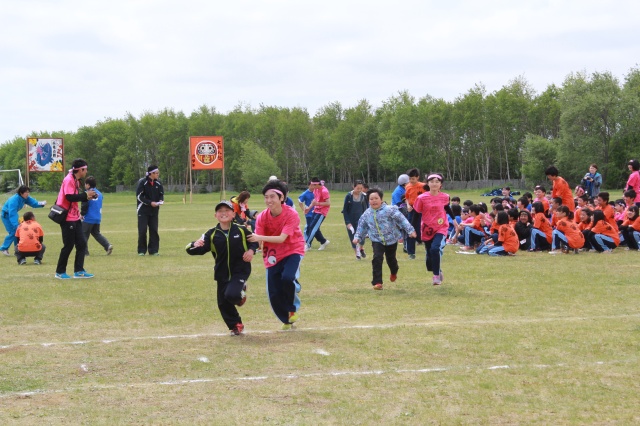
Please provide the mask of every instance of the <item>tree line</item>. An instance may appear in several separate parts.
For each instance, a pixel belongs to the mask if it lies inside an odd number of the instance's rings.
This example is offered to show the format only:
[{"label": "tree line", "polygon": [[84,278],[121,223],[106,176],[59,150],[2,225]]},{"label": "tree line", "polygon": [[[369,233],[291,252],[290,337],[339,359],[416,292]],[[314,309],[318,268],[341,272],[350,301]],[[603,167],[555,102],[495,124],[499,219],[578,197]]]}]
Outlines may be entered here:
[{"label": "tree line", "polygon": [[[538,95],[524,77],[517,77],[498,90],[489,94],[481,83],[451,101],[426,96],[418,98],[403,90],[374,107],[366,99],[347,109],[337,101],[324,106],[312,117],[305,108],[289,108],[261,105],[257,109],[241,104],[226,114],[218,112],[215,107],[203,105],[189,115],[168,108],[158,112],[145,112],[138,117],[128,114],[123,118],[111,118],[80,128],[76,131],[35,132],[28,137],[63,137],[65,141],[65,162],[81,157],[87,160],[102,189],[112,192],[118,185],[133,186],[151,164],[159,165],[164,185],[189,183],[189,136],[221,135],[225,138],[225,180],[237,189],[258,190],[270,175],[275,175],[294,185],[304,185],[313,175],[330,182],[344,183],[360,179],[367,181],[391,181],[410,167],[417,167],[424,172],[439,171],[448,180],[525,180],[529,186],[545,181],[544,169],[553,163],[571,184],[577,184],[592,163],[597,163],[607,188],[621,187],[627,179],[626,163],[632,158],[640,158],[640,68],[632,68],[621,82],[609,72],[573,73],[567,76],[561,86],[551,85]],[[25,138],[18,137],[0,146],[0,169],[25,169]],[[30,186],[43,190],[57,190],[63,177],[61,173],[33,173]],[[220,185],[221,171],[193,171],[194,182],[204,185]]]}]

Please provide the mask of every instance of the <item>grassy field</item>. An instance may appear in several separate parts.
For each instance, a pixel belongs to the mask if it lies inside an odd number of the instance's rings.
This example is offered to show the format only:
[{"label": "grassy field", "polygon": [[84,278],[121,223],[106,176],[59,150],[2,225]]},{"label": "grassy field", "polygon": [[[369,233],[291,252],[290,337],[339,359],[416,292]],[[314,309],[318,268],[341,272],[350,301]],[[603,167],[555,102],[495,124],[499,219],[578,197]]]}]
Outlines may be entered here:
[{"label": "grassy field", "polygon": [[[168,195],[160,215],[161,256],[137,257],[135,202],[133,194],[106,194],[102,231],[116,248],[110,257],[92,240],[85,268],[96,275],[94,279],[61,281],[53,278],[61,241],[59,227],[46,218],[46,210],[34,211],[45,229],[47,250],[43,265],[18,266],[14,258],[0,258],[0,424],[130,424],[301,425],[332,424],[640,424],[639,346],[640,338],[640,253],[618,249],[610,256],[587,253],[554,257],[544,253],[524,253],[504,258],[455,255],[455,247],[447,246],[443,260],[444,286],[432,287],[423,262],[400,255],[399,279],[381,292],[372,292],[370,259],[357,262],[350,248],[340,212],[344,195],[337,193],[323,232],[332,241],[324,252],[310,251],[302,262],[301,318],[294,331],[282,332],[265,296],[265,273],[260,257],[254,258],[247,303],[241,310],[246,335],[230,338],[216,306],[211,256],[187,256],[183,247],[216,223],[212,211],[219,194],[195,195],[192,204],[182,202],[182,195]],[[262,198],[254,195],[249,205],[262,209]],[[464,198],[480,200],[478,194],[451,192]],[[39,199],[54,200],[54,195],[33,194]]]}]

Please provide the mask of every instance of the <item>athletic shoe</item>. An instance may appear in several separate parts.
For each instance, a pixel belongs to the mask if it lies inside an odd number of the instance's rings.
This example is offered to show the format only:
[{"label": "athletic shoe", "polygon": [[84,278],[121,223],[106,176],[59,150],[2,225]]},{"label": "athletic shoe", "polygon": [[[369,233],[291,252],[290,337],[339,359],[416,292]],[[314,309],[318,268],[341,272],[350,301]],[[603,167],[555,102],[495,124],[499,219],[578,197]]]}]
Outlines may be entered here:
[{"label": "athletic shoe", "polygon": [[37,259],[35,259],[34,262],[35,265],[41,265],[41,260]]},{"label": "athletic shoe", "polygon": [[83,270],[84,271],[79,271],[74,273],[73,278],[83,279],[84,278],[93,278],[94,276],[94,275],[87,272]]},{"label": "athletic shoe", "polygon": [[138,256],[145,256],[145,253],[138,253]]},{"label": "athletic shoe", "polygon": [[397,274],[391,274],[390,276],[390,280],[391,282],[395,282],[397,279]]},{"label": "athletic shoe", "polygon": [[237,323],[231,331],[230,329],[230,335],[233,336],[237,336],[242,334],[244,329],[244,325],[241,323]]},{"label": "athletic shoe", "polygon": [[415,254],[410,254],[409,257],[410,260],[415,260],[416,257]]},{"label": "athletic shoe", "polygon": [[293,325],[288,323],[283,323],[281,327],[281,329],[285,331],[287,330],[291,330]]},{"label": "athletic shoe", "polygon": [[113,245],[109,245],[106,251],[107,256],[108,255],[111,255],[113,250]]},{"label": "athletic shoe", "polygon": [[0,252],[6,256],[11,256],[11,255],[7,249],[3,250],[0,251]]},{"label": "athletic shoe", "polygon": [[439,275],[434,275],[433,278],[433,285],[436,286],[441,284],[442,282]]},{"label": "athletic shoe", "polygon": [[58,274],[60,273],[56,273],[55,276],[56,279],[71,279],[71,276],[67,275],[69,274],[64,273]]},{"label": "athletic shoe", "polygon": [[361,247],[360,253],[361,251],[361,256],[363,259],[367,257],[365,252]]},{"label": "athletic shoe", "polygon": [[547,252],[552,255],[561,254],[565,253],[564,252],[564,251],[557,250],[554,250]]},{"label": "athletic shoe", "polygon": [[356,256],[356,260],[360,261],[361,260],[361,256],[357,255]]},{"label": "athletic shoe", "polygon": [[473,255],[478,254],[474,251],[467,251],[459,250],[455,252],[458,254]]},{"label": "athletic shoe", "polygon": [[378,283],[374,285],[373,284],[373,289],[376,290],[383,290],[383,284],[379,283]]},{"label": "athletic shoe", "polygon": [[157,253],[150,253],[151,256],[159,256],[159,253],[155,252]]},{"label": "athletic shoe", "polygon": [[237,306],[243,306],[246,302],[247,298],[246,293],[246,288],[247,290],[246,284],[245,284],[242,291],[241,292],[241,300],[238,304]]},{"label": "athletic shoe", "polygon": [[289,321],[287,321],[291,324],[295,322],[299,319],[298,313],[296,312],[289,312]]},{"label": "athletic shoe", "polygon": [[309,245],[305,245],[304,251],[307,252],[310,248],[310,246]]},{"label": "athletic shoe", "polygon": [[20,265],[26,265],[27,261],[26,263],[26,259],[22,258],[24,259],[20,259],[19,264]]},{"label": "athletic shoe", "polygon": [[326,240],[325,243],[321,244],[319,248],[317,249],[320,251],[325,249],[326,247],[330,242],[329,240]]}]

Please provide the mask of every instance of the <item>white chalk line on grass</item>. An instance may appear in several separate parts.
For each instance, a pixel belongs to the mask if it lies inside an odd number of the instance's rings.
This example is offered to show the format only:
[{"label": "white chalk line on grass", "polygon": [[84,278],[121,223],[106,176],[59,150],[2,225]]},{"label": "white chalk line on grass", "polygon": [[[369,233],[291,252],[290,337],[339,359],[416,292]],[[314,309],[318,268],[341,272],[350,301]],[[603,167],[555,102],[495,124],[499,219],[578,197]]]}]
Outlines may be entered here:
[{"label": "white chalk line on grass", "polygon": [[[640,313],[630,314],[603,316],[577,317],[520,318],[514,319],[491,319],[448,321],[418,322],[412,323],[380,324],[350,325],[331,327],[312,327],[302,328],[296,327],[293,331],[271,330],[257,330],[253,331],[245,329],[244,334],[267,334],[286,333],[306,331],[326,331],[368,329],[385,329],[401,327],[432,327],[466,325],[488,325],[505,324],[510,325],[519,324],[566,321],[606,320],[628,318],[640,318]],[[64,342],[17,343],[4,345],[0,345],[0,350],[24,347],[39,347],[70,346],[94,344],[107,344],[134,341],[151,340],[194,339],[214,337],[229,337],[228,333],[203,333],[201,334],[183,334],[159,336],[139,336],[94,340],[84,340]]]},{"label": "white chalk line on grass", "polygon": [[[461,371],[471,372],[475,371],[480,372],[502,370],[536,368],[540,369],[557,368],[568,368],[572,366],[564,362],[556,364],[506,365],[484,366],[457,366],[409,369],[336,371],[309,373],[287,374],[268,375],[237,377],[225,377],[190,379],[129,383],[124,383],[100,385],[90,385],[74,387],[68,387],[61,389],[42,389],[29,391],[0,393],[0,400],[14,397],[21,398],[42,395],[68,393],[91,390],[115,390],[131,388],[145,388],[165,386],[182,386],[196,384],[234,382],[257,382],[269,380],[293,380],[348,376],[353,377],[386,375],[442,373]],[[636,362],[635,360],[619,361],[614,360],[607,362],[600,361],[587,363],[576,363],[575,366],[588,366],[593,367],[598,366]]]}]

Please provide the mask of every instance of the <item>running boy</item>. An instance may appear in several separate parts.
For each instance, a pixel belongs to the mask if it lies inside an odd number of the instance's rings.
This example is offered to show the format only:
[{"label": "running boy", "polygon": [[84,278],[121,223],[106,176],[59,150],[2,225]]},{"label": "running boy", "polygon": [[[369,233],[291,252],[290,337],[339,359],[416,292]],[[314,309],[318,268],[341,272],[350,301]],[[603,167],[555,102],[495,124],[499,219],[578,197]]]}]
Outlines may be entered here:
[{"label": "running boy", "polygon": [[369,207],[360,218],[356,232],[352,243],[357,244],[367,236],[371,239],[373,251],[372,268],[373,275],[372,284],[374,290],[383,290],[382,267],[383,261],[385,257],[390,270],[390,281],[395,283],[399,268],[396,256],[398,243],[402,238],[403,231],[410,237],[415,238],[416,232],[405,217],[396,206],[389,206],[383,203],[383,190],[376,188],[372,188],[367,192]]},{"label": "running boy", "polygon": [[248,240],[252,242],[263,242],[263,261],[266,267],[267,291],[271,306],[276,316],[283,323],[282,330],[290,330],[294,322],[299,318],[300,300],[298,296],[301,287],[298,281],[300,264],[305,252],[305,241],[299,228],[300,219],[296,211],[285,204],[288,189],[284,183],[278,180],[270,180],[262,190],[267,208],[257,216],[255,233],[249,236]]},{"label": "running boy", "polygon": [[186,250],[189,255],[203,255],[210,251],[215,259],[214,278],[217,284],[217,303],[222,317],[230,331],[230,335],[235,336],[239,335],[243,332],[244,326],[236,307],[244,305],[246,301],[246,283],[251,273],[251,261],[258,247],[256,242],[246,243],[251,233],[247,228],[234,222],[235,214],[233,204],[228,201],[222,201],[215,206],[215,216],[219,223],[213,228],[204,233],[199,240],[190,243],[186,246]]}]

